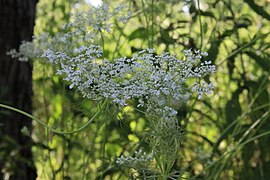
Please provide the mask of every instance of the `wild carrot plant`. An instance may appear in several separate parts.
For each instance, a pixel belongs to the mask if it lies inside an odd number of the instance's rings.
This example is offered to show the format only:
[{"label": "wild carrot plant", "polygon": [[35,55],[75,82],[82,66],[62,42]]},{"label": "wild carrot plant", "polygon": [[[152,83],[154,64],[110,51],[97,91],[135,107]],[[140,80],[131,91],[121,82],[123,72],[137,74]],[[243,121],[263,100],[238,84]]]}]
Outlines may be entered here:
[{"label": "wild carrot plant", "polygon": [[135,101],[136,107],[132,108],[137,109],[144,108],[144,112],[148,127],[145,137],[145,141],[149,144],[149,148],[146,153],[141,150],[135,152],[135,155],[127,157],[123,155],[116,160],[117,164],[123,167],[135,169],[135,174],[131,173],[130,176],[141,178],[147,178],[176,179],[181,176],[181,170],[174,169],[174,165],[179,157],[180,145],[184,130],[178,119],[179,107],[181,110],[181,105],[187,101],[192,93],[196,93],[200,100],[204,94],[211,94],[214,87],[211,82],[209,83],[202,80],[203,76],[215,73],[215,67],[207,57],[207,53],[194,49],[185,50],[181,58],[177,55],[173,55],[167,52],[157,54],[154,49],[148,49],[142,50],[134,54],[130,57],[121,57],[113,59],[105,59],[103,54],[104,48],[104,38],[111,32],[111,28],[114,28],[113,19],[125,24],[132,15],[128,10],[128,6],[122,4],[112,9],[107,3],[86,12],[74,14],[73,21],[63,26],[63,31],[53,36],[46,33],[33,39],[33,42],[27,42],[21,45],[19,52],[13,51],[9,52],[13,57],[17,57],[22,61],[26,61],[30,59],[38,59],[44,62],[49,62],[57,67],[57,74],[61,75],[69,84],[69,89],[75,89],[81,93],[83,97],[99,102],[108,101],[120,107],[133,106]]}]

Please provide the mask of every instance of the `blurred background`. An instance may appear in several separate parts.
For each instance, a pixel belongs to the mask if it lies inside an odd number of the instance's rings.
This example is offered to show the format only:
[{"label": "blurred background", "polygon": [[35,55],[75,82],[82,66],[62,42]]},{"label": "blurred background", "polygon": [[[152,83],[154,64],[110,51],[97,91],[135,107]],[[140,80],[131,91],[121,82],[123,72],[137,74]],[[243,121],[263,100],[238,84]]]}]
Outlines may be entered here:
[{"label": "blurred background", "polygon": [[[194,96],[186,103],[182,105],[178,112],[183,128],[183,136],[179,158],[173,168],[183,172],[183,178],[192,179],[257,179],[266,180],[270,178],[270,79],[269,75],[270,65],[270,0],[264,0],[153,0],[126,0],[127,4],[131,13],[131,18],[127,23],[123,24],[114,19],[112,31],[104,35],[104,58],[112,60],[117,57],[130,57],[135,53],[146,48],[154,48],[158,54],[167,51],[183,58],[183,50],[192,48],[208,52],[207,60],[211,60],[217,67],[216,74],[204,78],[211,81],[215,87],[213,94],[199,100]],[[122,155],[133,155],[134,151],[141,149],[149,152],[149,146],[145,137],[148,128],[144,114],[129,106],[121,108],[109,103],[102,112],[88,127],[78,133],[63,135],[54,133],[34,121],[32,130],[25,128],[21,130],[21,135],[31,137],[32,143],[33,162],[36,168],[37,180],[58,179],[127,179],[133,171],[129,169],[124,169],[116,164],[116,158]],[[41,61],[33,61],[33,115],[59,130],[70,131],[79,128],[93,116],[99,107],[93,102],[84,98],[75,89],[69,90],[68,85],[56,72],[56,68]],[[62,30],[61,27],[72,19],[71,13],[82,11],[92,6],[99,6],[103,3],[118,4],[118,0],[109,1],[89,0],[39,0],[37,5],[34,35],[37,36],[45,32],[53,35]],[[31,159],[23,159],[14,149],[16,142],[4,140],[0,145],[0,159],[5,165],[1,172],[6,174],[18,173],[20,168],[15,162],[31,163]],[[7,112],[1,109],[1,113]]]}]

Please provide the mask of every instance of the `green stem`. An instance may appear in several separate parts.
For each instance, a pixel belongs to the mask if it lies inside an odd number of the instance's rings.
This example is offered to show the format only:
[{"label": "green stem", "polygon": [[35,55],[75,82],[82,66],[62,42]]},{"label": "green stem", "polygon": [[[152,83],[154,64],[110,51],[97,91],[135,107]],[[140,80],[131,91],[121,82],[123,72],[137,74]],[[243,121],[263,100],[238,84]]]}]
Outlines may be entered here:
[{"label": "green stem", "polygon": [[101,30],[100,32],[99,30],[99,32],[101,36],[101,39],[103,54],[105,50],[105,44],[104,37]]},{"label": "green stem", "polygon": [[197,0],[198,12],[199,17],[200,29],[200,45],[199,49],[202,49],[203,43],[203,37],[202,26],[201,15],[200,4],[200,0]]},{"label": "green stem", "polygon": [[170,107],[171,103],[171,99],[169,94],[167,97],[167,106]]},{"label": "green stem", "polygon": [[0,103],[0,107],[14,111],[26,116],[32,119],[38,123],[42,125],[53,132],[59,134],[71,134],[76,133],[81,131],[89,125],[99,113],[99,110],[97,111],[91,119],[79,128],[75,130],[71,131],[59,131],[52,127],[46,124],[46,123],[32,115],[21,110],[7,105],[3,104]]},{"label": "green stem", "polygon": [[232,153],[236,152],[236,151],[241,149],[247,144],[255,140],[263,137],[266,136],[270,135],[270,131],[269,131],[262,133],[247,140],[246,141],[239,144],[230,150],[226,152],[215,161],[208,166],[200,173],[196,175],[189,179],[194,179],[194,180],[204,172],[212,167],[217,166],[217,163],[229,156],[231,152]]},{"label": "green stem", "polygon": [[230,54],[218,64],[215,66],[220,66],[230,58],[236,55],[241,52],[245,49],[253,45],[254,45],[257,40],[265,38],[269,35],[270,35],[270,32],[269,32],[265,34],[264,34],[257,36],[259,35],[255,35],[252,40],[248,43],[240,47],[234,51]]},{"label": "green stem", "polygon": [[154,46],[154,0],[152,0],[151,3],[151,43],[150,48],[153,48]]}]

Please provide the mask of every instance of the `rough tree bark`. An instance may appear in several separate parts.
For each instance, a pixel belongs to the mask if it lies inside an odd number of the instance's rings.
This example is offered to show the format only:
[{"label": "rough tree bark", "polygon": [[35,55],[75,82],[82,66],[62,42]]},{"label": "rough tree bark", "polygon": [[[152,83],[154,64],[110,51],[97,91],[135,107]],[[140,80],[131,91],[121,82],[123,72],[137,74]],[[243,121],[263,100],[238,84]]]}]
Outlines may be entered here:
[{"label": "rough tree bark", "polygon": [[[32,107],[31,96],[32,98],[32,63],[27,61],[27,63],[12,59],[5,53],[11,49],[17,49],[22,41],[31,41],[34,24],[36,4],[38,0],[0,0],[0,103],[4,103],[23,110],[26,112],[31,113]],[[31,180],[36,178],[36,170],[34,166],[31,150],[31,146],[32,142],[30,137],[22,135],[21,130],[25,125],[31,132],[32,127],[31,123],[31,119],[17,113],[0,109],[0,179],[10,179]]]}]

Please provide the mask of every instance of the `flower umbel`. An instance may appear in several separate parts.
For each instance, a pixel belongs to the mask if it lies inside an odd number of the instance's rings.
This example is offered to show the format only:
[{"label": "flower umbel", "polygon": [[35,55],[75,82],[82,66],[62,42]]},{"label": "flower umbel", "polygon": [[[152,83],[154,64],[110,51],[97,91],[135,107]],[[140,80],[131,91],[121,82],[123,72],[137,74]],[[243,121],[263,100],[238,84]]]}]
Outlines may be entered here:
[{"label": "flower umbel", "polygon": [[[65,76],[65,80],[71,83],[70,88],[76,87],[85,96],[90,99],[94,99],[109,98],[114,102],[121,105],[126,105],[128,99],[139,99],[139,106],[143,106],[151,104],[160,104],[160,99],[164,97],[170,97],[175,100],[180,100],[185,98],[184,89],[187,79],[193,79],[200,78],[205,75],[215,72],[215,66],[209,62],[201,63],[200,60],[205,53],[195,52],[194,54],[191,50],[185,51],[186,59],[184,60],[180,60],[168,53],[163,53],[160,55],[155,55],[151,49],[142,51],[130,58],[126,58],[126,57],[115,59],[112,63],[107,60],[101,60],[102,52],[99,46],[90,45],[89,47],[83,46],[73,50],[77,53],[75,56],[70,56],[63,52],[54,52],[51,50],[47,50],[42,56],[48,58],[50,62],[61,65],[61,67],[57,73]],[[198,92],[200,99],[203,93],[211,94],[213,87],[211,83],[202,82],[202,83],[195,82],[195,84],[191,91]]]}]

